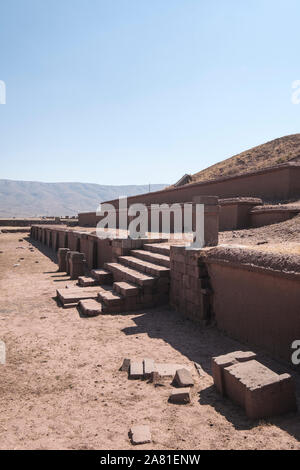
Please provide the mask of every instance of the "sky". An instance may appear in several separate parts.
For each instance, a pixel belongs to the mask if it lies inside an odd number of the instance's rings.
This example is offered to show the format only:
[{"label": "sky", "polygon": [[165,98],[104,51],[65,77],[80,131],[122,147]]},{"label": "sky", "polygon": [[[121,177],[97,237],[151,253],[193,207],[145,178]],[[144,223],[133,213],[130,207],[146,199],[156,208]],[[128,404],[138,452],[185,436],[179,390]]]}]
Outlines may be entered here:
[{"label": "sky", "polygon": [[6,83],[6,104],[0,104],[0,178],[50,182],[74,181],[117,185],[126,184],[173,183],[186,173],[194,173],[235,154],[278,137],[300,132],[300,106],[292,102],[292,83],[300,78],[299,43],[300,1],[293,0],[113,0],[2,0],[0,14],[0,79]]}]

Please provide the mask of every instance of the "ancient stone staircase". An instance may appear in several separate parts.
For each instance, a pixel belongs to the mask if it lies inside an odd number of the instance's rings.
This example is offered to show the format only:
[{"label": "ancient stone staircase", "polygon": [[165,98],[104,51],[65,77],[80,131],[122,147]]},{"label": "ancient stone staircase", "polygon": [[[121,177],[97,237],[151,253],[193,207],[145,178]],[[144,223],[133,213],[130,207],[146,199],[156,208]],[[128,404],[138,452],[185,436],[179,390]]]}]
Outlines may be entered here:
[{"label": "ancient stone staircase", "polygon": [[160,243],[153,244],[145,244],[143,249],[135,250],[131,250],[128,256],[119,256],[116,262],[105,263],[104,269],[95,269],[91,271],[91,277],[85,276],[81,276],[78,280],[79,285],[84,286],[94,286],[99,285],[98,299],[84,299],[79,302],[79,307],[82,313],[86,315],[95,315],[101,313],[118,313],[159,306],[168,303],[169,297],[170,271],[170,244]]}]

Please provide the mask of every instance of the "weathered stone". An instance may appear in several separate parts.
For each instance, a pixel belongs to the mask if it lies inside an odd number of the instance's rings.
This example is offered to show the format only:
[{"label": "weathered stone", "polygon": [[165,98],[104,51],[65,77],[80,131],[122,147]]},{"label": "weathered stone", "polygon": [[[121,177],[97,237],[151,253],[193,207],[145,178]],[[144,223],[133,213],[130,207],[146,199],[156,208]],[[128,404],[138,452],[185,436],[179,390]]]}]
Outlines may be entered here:
[{"label": "weathered stone", "polygon": [[83,287],[87,287],[97,285],[99,284],[97,280],[91,277],[87,276],[79,276],[78,279],[78,285],[82,286]]},{"label": "weathered stone", "polygon": [[151,432],[149,426],[145,425],[134,425],[130,430],[130,435],[131,441],[133,445],[138,445],[148,443],[152,442],[151,441]]},{"label": "weathered stone", "polygon": [[67,288],[57,289],[56,294],[57,294],[57,298],[61,303],[64,307],[67,304],[75,303],[76,305],[80,300],[91,299],[96,299],[98,295],[98,290],[94,287],[85,288],[77,287],[65,287]]},{"label": "weathered stone", "polygon": [[129,379],[142,379],[143,377],[143,362],[141,361],[131,361],[130,365],[129,374]]},{"label": "weathered stone", "polygon": [[67,248],[59,248],[57,253],[58,263],[58,268],[60,272],[65,272],[67,271],[66,258],[67,254],[69,251],[69,249]]},{"label": "weathered stone", "polygon": [[147,358],[146,357],[143,361],[143,366],[144,378],[149,378],[151,374],[155,369],[155,367],[154,360]]},{"label": "weathered stone", "polygon": [[172,391],[172,392],[169,398],[169,401],[173,403],[184,404],[190,403],[191,399],[190,393],[190,389],[188,388],[179,388],[177,389]]},{"label": "weathered stone", "polygon": [[78,306],[79,309],[82,314],[86,316],[96,316],[100,314],[101,314],[102,310],[101,305],[100,303],[93,299],[87,299],[85,300],[80,300]]},{"label": "weathered stone", "polygon": [[205,377],[203,376],[207,375],[204,371],[200,364],[196,362],[194,362],[195,367],[200,377]]},{"label": "weathered stone", "polygon": [[256,360],[251,357],[255,354],[250,352],[246,353],[242,353],[239,351],[228,355],[222,356],[212,359],[213,373],[214,382],[217,388],[224,396],[228,396],[236,403],[245,408],[247,416],[252,419],[258,419],[281,414],[292,411],[296,411],[297,407],[293,380],[289,374],[283,374],[279,375]]},{"label": "weathered stone", "polygon": [[194,381],[190,372],[190,371],[184,368],[180,369],[179,368],[176,372],[174,380],[180,388],[181,387],[190,387],[194,385]]},{"label": "weathered stone", "polygon": [[128,358],[124,358],[123,362],[120,368],[120,371],[124,371],[128,372],[130,367],[131,360]]},{"label": "weathered stone", "polygon": [[160,378],[159,372],[155,371],[153,371],[150,375],[150,382],[155,384],[159,383],[161,376]]},{"label": "weathered stone", "polygon": [[179,364],[165,363],[166,364],[160,363],[155,363],[155,369],[159,374],[162,377],[168,377],[173,378],[175,375],[177,370],[183,368],[184,366]]}]

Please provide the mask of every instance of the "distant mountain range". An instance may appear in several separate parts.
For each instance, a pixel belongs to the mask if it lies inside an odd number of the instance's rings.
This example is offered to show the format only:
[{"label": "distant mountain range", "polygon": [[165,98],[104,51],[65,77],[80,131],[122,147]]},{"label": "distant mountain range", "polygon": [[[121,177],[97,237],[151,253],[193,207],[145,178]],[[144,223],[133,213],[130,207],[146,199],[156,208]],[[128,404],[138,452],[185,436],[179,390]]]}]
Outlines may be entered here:
[{"label": "distant mountain range", "polygon": [[[95,211],[99,203],[104,201],[111,200],[125,195],[130,196],[149,192],[149,185],[141,185],[114,186],[85,183],[47,183],[39,182],[19,181],[0,179],[0,217],[10,217],[53,216],[76,215],[80,212],[89,211]],[[156,191],[165,188],[168,184],[153,184],[150,191]]]}]

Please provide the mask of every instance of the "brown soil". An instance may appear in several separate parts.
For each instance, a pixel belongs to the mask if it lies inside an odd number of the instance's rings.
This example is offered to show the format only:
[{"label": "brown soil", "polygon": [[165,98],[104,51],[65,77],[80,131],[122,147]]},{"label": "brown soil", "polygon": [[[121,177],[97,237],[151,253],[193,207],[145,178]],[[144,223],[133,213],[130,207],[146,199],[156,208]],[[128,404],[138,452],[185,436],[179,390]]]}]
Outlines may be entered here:
[{"label": "brown soil", "polygon": [[228,159],[224,160],[197,173],[192,176],[191,183],[216,179],[221,177],[238,175],[251,171],[261,170],[268,167],[284,163],[300,157],[300,133],[279,138],[261,145],[245,151]]},{"label": "brown soil", "polygon": [[[248,348],[220,334],[215,328],[203,329],[171,310],[163,309],[143,311],[128,315],[108,315],[91,318],[81,318],[76,309],[61,309],[53,299],[56,288],[75,283],[57,271],[57,266],[48,256],[50,252],[30,251],[28,241],[19,242],[20,234],[0,234],[1,281],[0,322],[0,339],[5,341],[7,350],[7,364],[1,365],[0,398],[0,449],[133,449],[127,435],[132,424],[149,424],[154,442],[136,448],[143,449],[300,449],[300,426],[299,415],[293,413],[267,421],[252,422],[245,417],[244,411],[227,400],[220,397],[213,386],[210,367],[211,356]],[[191,405],[179,406],[167,402],[171,387],[168,381],[160,388],[143,381],[129,381],[125,373],[118,370],[124,357],[135,358],[151,357],[162,362],[182,363],[192,368],[195,381]],[[277,370],[288,371],[288,366],[260,357]],[[205,373],[203,377],[198,377],[193,361],[200,363]],[[294,373],[297,386],[297,394],[300,399],[300,377]]]},{"label": "brown soil", "polygon": [[227,231],[219,233],[219,243],[242,246],[246,246],[251,249],[262,251],[270,251],[280,253],[291,253],[300,254],[300,214],[291,219],[280,223],[261,227],[242,230]]}]

